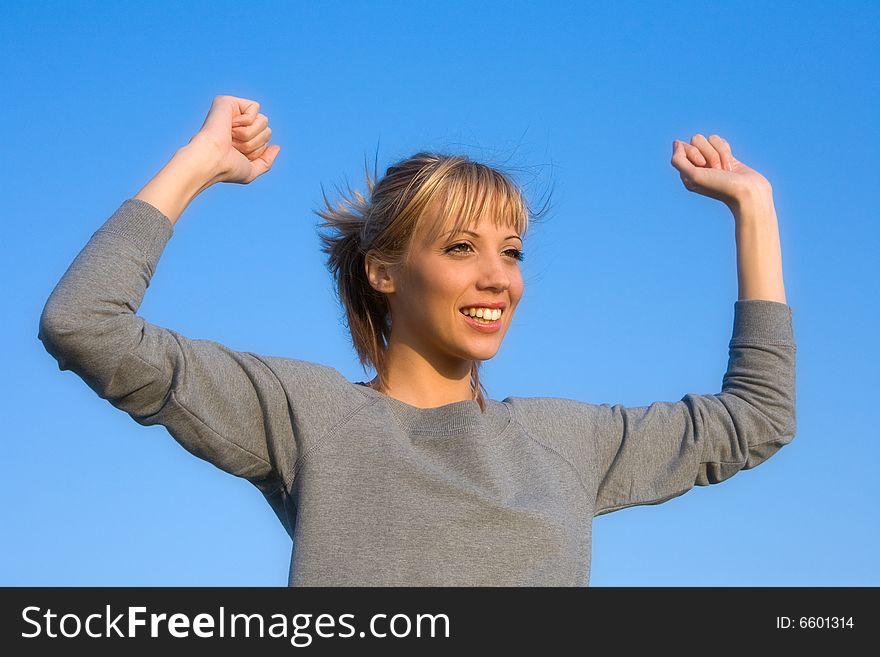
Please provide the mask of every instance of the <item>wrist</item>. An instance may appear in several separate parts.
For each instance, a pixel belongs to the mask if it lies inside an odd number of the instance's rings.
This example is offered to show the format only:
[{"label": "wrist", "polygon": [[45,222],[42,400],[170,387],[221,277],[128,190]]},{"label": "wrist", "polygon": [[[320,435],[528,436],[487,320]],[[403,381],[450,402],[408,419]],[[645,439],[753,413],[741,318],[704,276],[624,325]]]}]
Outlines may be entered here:
[{"label": "wrist", "polygon": [[737,223],[742,222],[775,222],[776,218],[775,208],[772,195],[772,190],[750,190],[739,195],[730,208]]},{"label": "wrist", "polygon": [[219,153],[208,143],[195,138],[187,144],[179,148],[175,153],[169,165],[173,165],[177,169],[188,172],[187,178],[190,186],[198,190],[197,193],[218,182],[221,174]]},{"label": "wrist", "polygon": [[154,206],[168,218],[173,225],[187,207],[199,194],[217,181],[217,172],[208,153],[188,145],[179,149],[160,171],[142,188],[134,198],[140,199]]}]

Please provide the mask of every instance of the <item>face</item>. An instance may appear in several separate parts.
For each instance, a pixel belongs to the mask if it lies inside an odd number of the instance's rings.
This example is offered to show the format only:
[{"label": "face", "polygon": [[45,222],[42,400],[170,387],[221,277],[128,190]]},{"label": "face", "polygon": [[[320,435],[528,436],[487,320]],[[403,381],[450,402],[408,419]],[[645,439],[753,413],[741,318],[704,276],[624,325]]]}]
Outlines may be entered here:
[{"label": "face", "polygon": [[[408,262],[402,271],[391,274],[393,291],[389,295],[392,319],[391,340],[404,340],[441,367],[456,367],[456,361],[488,360],[497,353],[523,292],[523,282],[519,257],[523,243],[510,226],[497,227],[490,221],[486,220],[477,225],[468,227],[462,233],[441,235],[435,242],[427,243],[423,233],[415,235]],[[498,302],[505,304],[496,330],[479,330],[460,310],[465,307]]]}]

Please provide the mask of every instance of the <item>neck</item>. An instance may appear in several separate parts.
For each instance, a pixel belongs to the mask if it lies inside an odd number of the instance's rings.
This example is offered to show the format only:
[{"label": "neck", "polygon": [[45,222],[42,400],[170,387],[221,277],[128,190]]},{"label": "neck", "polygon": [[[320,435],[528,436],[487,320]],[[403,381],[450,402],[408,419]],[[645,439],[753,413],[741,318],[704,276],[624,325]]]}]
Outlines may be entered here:
[{"label": "neck", "polygon": [[[390,340],[386,355],[386,374],[384,388],[381,392],[413,406],[425,408],[432,408],[460,401],[473,399],[470,380],[472,361],[457,358],[453,361],[437,359],[429,360],[407,343],[399,340]],[[378,376],[369,383],[375,389],[379,390]]]}]

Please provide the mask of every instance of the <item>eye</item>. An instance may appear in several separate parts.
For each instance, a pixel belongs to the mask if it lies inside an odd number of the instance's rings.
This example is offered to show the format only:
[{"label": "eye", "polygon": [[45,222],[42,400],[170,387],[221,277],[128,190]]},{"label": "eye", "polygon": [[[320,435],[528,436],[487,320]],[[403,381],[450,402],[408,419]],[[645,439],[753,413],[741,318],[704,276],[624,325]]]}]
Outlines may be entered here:
[{"label": "eye", "polygon": [[[511,254],[509,257],[520,262],[524,260],[525,255],[523,251],[513,248],[505,250],[505,253]],[[445,251],[448,253],[464,253],[464,251],[458,249],[458,247],[464,247],[467,249],[471,249],[471,245],[468,243],[459,243],[450,247]]]},{"label": "eye", "polygon": [[465,247],[470,248],[470,245],[467,243],[460,243],[452,246],[447,249],[446,251],[447,253],[451,252],[460,253],[463,252],[455,250],[459,247]]}]

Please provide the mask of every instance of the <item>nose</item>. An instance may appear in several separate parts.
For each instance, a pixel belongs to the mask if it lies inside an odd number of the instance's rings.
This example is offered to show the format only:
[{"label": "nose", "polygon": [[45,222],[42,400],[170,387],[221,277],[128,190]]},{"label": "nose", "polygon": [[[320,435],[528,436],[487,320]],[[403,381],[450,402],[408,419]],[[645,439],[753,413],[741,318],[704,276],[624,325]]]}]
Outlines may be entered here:
[{"label": "nose", "polygon": [[510,274],[509,269],[510,265],[504,261],[505,256],[499,254],[498,256],[485,258],[481,263],[480,268],[480,275],[478,285],[478,289],[485,289],[494,290],[500,292],[510,288]]}]

